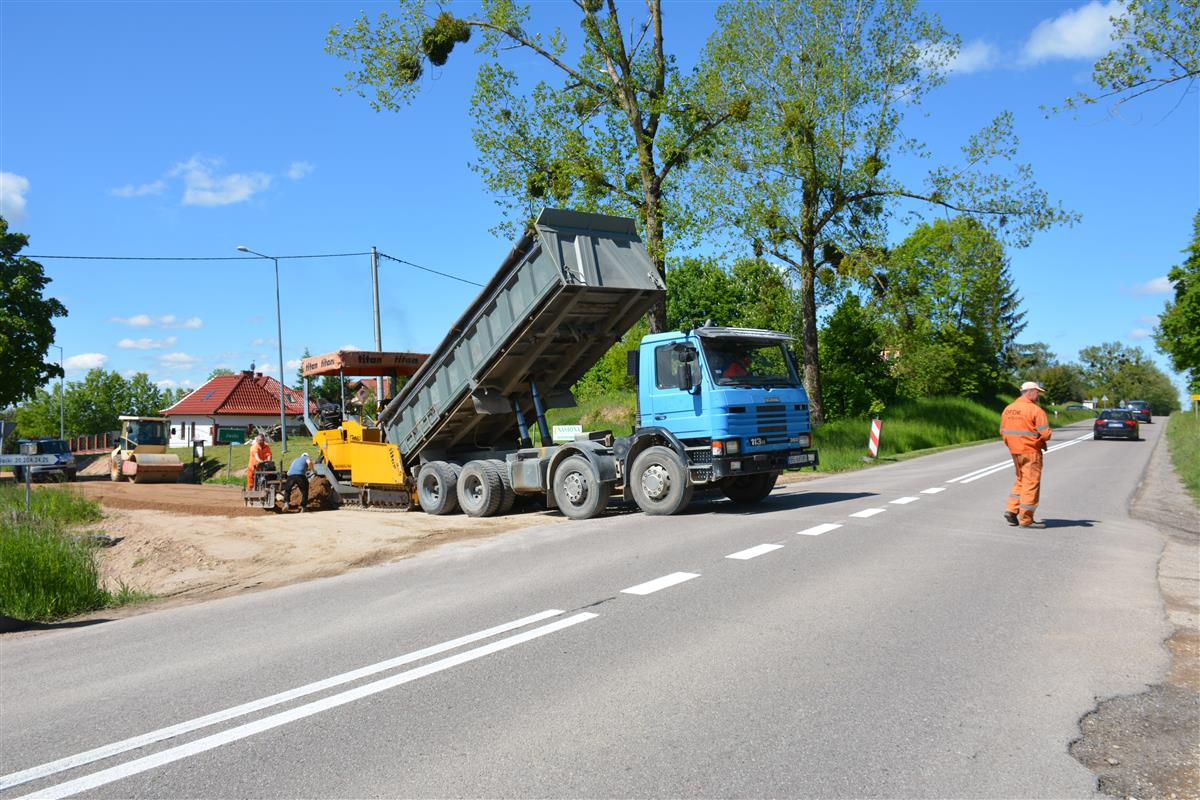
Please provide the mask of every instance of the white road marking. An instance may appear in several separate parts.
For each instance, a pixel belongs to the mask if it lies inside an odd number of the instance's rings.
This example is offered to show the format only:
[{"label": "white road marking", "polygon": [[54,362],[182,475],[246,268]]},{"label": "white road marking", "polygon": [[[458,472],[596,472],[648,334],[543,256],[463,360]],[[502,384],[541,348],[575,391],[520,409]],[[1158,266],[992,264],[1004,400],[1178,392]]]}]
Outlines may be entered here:
[{"label": "white road marking", "polygon": [[849,517],[862,518],[868,518],[884,512],[887,510],[883,508],[870,508],[850,514]]},{"label": "white road marking", "polygon": [[921,490],[920,494],[934,494],[939,493],[945,491],[945,487],[934,487],[923,490]]},{"label": "white road marking", "polygon": [[890,501],[891,504],[904,505],[917,501],[921,498],[914,496],[907,496],[905,497],[898,498]]},{"label": "white road marking", "polygon": [[783,545],[773,544],[762,544],[733,554],[727,555],[726,558],[730,559],[747,560],[784,547]]},{"label": "white road marking", "polygon": [[[969,477],[965,477],[959,482],[966,484],[1012,467],[1012,461],[988,468],[983,471],[973,474]],[[1091,433],[1086,436],[1077,438],[1048,448],[1045,452],[1050,453],[1057,451],[1076,444],[1091,436]]]},{"label": "white road marking", "polygon": [[825,523],[797,532],[797,535],[804,535],[815,536],[823,534],[842,527],[841,523]]},{"label": "white road marking", "polygon": [[647,595],[700,576],[697,574],[682,572],[676,572],[620,591],[623,593],[637,595]]},{"label": "white road marking", "polygon": [[271,707],[454,649],[460,646],[523,627],[565,613],[561,610],[551,609],[416,651],[275,694],[147,733],[0,777],[0,790],[61,772],[99,760]]},{"label": "white road marking", "polygon": [[1005,461],[977,469],[973,471],[957,477],[948,480],[947,482],[952,483],[960,482],[984,472],[1006,466],[1012,466],[1011,459]]},{"label": "white road marking", "polygon": [[583,612],[555,622],[349,690],[218,733],[85,776],[34,792],[19,799],[46,798],[62,798],[99,787],[254,735],[313,715],[518,645],[597,617],[597,614]]}]

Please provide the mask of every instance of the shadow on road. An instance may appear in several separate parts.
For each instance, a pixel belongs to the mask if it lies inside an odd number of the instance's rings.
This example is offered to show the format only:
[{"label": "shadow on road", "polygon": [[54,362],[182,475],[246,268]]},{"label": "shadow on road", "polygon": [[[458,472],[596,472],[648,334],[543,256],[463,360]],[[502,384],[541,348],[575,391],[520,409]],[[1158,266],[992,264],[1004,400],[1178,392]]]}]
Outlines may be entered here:
[{"label": "shadow on road", "polygon": [[1045,524],[1047,529],[1054,528],[1079,527],[1093,527],[1100,520],[1080,519],[1082,520],[1059,519],[1047,519],[1042,520]]},{"label": "shadow on road", "polygon": [[728,501],[719,493],[711,493],[706,501],[695,502],[694,509],[725,514],[752,515],[801,508],[807,508],[876,496],[874,492],[802,492],[797,493],[773,494],[756,505],[748,506],[740,506]]},{"label": "shadow on road", "polygon": [[106,618],[100,618],[59,622],[55,623],[42,623],[22,620],[0,615],[0,633],[36,630],[58,630],[91,626],[111,621]]}]

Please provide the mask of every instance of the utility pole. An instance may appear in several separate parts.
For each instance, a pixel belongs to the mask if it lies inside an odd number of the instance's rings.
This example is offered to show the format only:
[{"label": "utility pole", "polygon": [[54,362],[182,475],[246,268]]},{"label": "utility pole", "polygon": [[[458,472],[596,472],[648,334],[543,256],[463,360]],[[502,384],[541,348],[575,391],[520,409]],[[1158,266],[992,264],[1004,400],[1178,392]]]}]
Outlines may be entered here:
[{"label": "utility pole", "polygon": [[[382,351],[379,295],[379,289],[377,247],[371,246],[371,263],[373,298],[375,343],[376,351]],[[383,396],[384,378],[380,376],[377,380],[377,416],[383,402]]]},{"label": "utility pole", "polygon": [[65,373],[63,370],[63,348],[58,345],[50,345],[60,350],[60,360],[59,358],[60,374],[60,439],[65,439],[65,412],[64,408],[65,398],[65,389],[64,385]]}]

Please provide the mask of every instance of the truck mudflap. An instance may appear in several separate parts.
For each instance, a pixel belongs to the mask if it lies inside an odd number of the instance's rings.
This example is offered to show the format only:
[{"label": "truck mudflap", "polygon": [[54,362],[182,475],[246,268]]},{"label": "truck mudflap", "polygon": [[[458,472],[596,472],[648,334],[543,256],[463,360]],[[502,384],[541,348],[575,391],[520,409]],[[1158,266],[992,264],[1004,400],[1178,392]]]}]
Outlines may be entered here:
[{"label": "truck mudflap", "polygon": [[817,468],[819,461],[818,452],[814,450],[795,450],[716,457],[712,458],[712,480],[773,471],[782,471],[790,468],[805,467]]}]

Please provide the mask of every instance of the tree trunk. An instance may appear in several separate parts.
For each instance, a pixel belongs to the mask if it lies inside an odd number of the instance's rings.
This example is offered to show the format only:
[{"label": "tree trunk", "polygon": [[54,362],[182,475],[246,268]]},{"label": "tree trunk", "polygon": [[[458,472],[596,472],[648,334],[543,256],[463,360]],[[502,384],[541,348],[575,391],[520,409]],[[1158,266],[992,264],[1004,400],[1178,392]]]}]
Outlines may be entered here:
[{"label": "tree trunk", "polygon": [[[661,197],[653,190],[647,193],[646,216],[646,245],[651,260],[665,286],[665,259],[664,226],[661,214]],[[659,333],[667,330],[667,316],[665,296],[655,304],[648,313],[649,333]]]},{"label": "tree trunk", "polygon": [[802,249],[802,258],[800,280],[800,297],[805,387],[809,397],[811,419],[814,426],[823,423],[823,404],[819,360],[815,295],[815,254],[811,246]]}]

